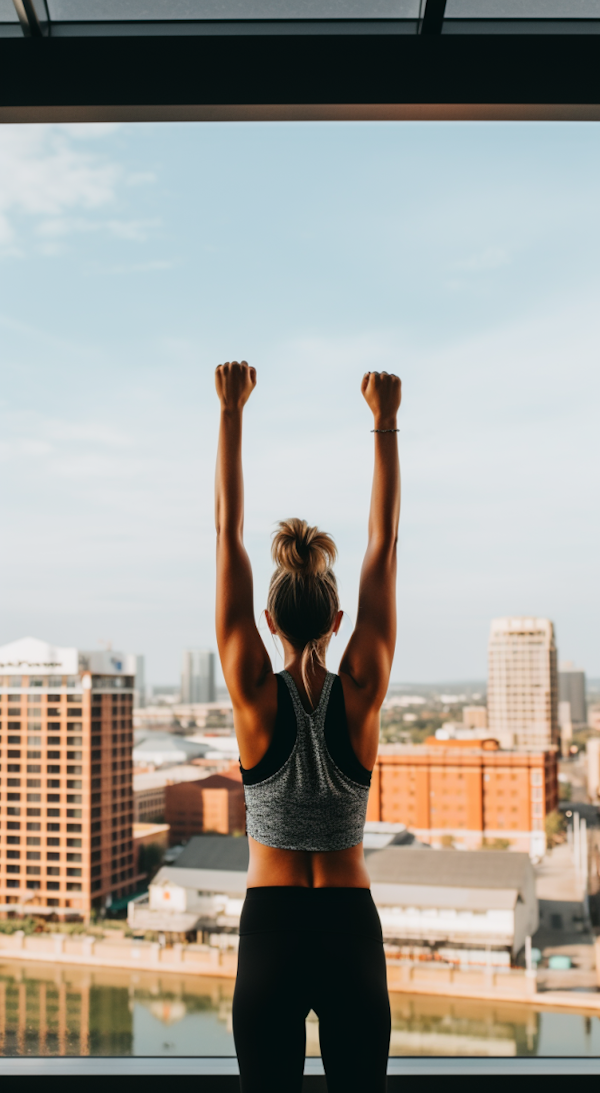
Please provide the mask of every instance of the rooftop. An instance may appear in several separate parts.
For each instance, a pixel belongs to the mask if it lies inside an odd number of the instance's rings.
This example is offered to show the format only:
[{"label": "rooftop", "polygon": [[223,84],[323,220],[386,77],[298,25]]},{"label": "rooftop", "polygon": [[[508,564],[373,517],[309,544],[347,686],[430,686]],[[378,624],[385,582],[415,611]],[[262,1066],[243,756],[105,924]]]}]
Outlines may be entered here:
[{"label": "rooftop", "polygon": [[181,763],[163,767],[159,770],[134,772],[133,777],[133,785],[134,793],[144,791],[163,788],[168,785],[180,783],[186,781],[197,781],[203,779],[207,776],[201,767],[185,763]]},{"label": "rooftop", "polygon": [[154,732],[145,739],[135,745],[133,751],[133,758],[135,764],[153,763],[157,766],[162,766],[168,763],[175,763],[206,755],[209,749],[204,745],[192,742],[174,734]]},{"label": "rooftop", "polygon": [[528,854],[509,851],[476,851],[436,850],[430,853],[423,853],[416,849],[397,846],[389,846],[368,856],[368,870],[373,882],[457,888],[501,889],[520,890],[525,883],[532,867]]},{"label": "rooftop", "polygon": [[134,822],[132,826],[134,840],[137,839],[143,839],[154,836],[161,835],[168,835],[170,828],[169,824],[157,823]]},{"label": "rooftop", "polygon": [[234,836],[211,834],[207,835],[193,836],[177,859],[177,869],[201,869],[235,871],[247,872],[249,861],[248,836]]},{"label": "rooftop", "polygon": [[179,861],[176,866],[163,866],[152,880],[151,887],[173,885],[184,889],[225,894],[232,896],[242,896],[246,888],[246,870],[216,868],[210,869],[180,868]]}]

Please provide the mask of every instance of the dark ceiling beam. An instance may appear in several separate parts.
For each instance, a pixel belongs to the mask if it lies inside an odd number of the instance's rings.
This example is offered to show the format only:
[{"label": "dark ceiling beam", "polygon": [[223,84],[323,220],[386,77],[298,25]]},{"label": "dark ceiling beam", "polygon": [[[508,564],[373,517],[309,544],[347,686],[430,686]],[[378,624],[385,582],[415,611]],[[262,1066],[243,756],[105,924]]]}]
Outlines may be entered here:
[{"label": "dark ceiling beam", "polygon": [[442,31],[447,0],[425,0],[425,5],[420,26],[420,34],[426,36],[440,35]]},{"label": "dark ceiling beam", "polygon": [[424,118],[597,117],[600,106],[600,36],[338,35],[334,33],[310,37],[286,35],[149,37],[0,39],[0,119],[5,121],[96,120],[122,118],[129,120],[225,118]]}]

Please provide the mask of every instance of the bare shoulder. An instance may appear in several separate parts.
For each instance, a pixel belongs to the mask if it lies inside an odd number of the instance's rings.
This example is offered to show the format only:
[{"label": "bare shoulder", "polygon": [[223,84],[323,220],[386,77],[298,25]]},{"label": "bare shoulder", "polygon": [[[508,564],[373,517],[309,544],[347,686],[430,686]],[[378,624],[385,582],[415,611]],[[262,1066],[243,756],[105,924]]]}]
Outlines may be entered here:
[{"label": "bare shoulder", "polygon": [[277,713],[277,681],[275,673],[269,671],[258,685],[248,692],[232,695],[234,725],[240,752],[240,759],[244,768],[249,769],[257,764],[264,756],[273,738]]},{"label": "bare shoulder", "polygon": [[358,685],[347,672],[339,671],[343,691],[349,737],[354,751],[361,764],[368,770],[372,770],[375,764],[379,743],[379,722],[380,704],[374,696],[372,691]]}]

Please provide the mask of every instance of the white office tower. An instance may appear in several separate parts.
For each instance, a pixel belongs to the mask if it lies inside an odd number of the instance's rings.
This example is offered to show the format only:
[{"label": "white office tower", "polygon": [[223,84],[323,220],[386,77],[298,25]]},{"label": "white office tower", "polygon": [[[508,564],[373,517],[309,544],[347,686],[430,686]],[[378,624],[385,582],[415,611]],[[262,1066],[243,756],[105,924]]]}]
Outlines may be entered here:
[{"label": "white office tower", "polygon": [[560,664],[558,679],[559,683],[559,700],[570,703],[571,720],[574,725],[587,725],[586,679],[584,671],[575,667],[573,662],[568,661]]},{"label": "white office tower", "polygon": [[134,705],[138,708],[142,708],[146,706],[145,664],[145,657],[142,655],[136,655],[135,659],[136,663],[135,688],[134,693]]},{"label": "white office tower", "polygon": [[599,796],[600,786],[600,738],[589,738],[586,743],[587,780],[589,797],[593,801],[597,801]]},{"label": "white office tower", "polygon": [[538,750],[559,744],[557,662],[553,623],[549,620],[529,617],[512,617],[492,620],[489,644],[488,721],[490,736],[497,738],[503,748],[533,749]]},{"label": "white office tower", "polygon": [[186,704],[206,703],[216,701],[215,669],[215,653],[209,650],[190,649],[184,651],[183,662],[181,703]]},{"label": "white office tower", "polygon": [[571,716],[571,705],[569,701],[559,701],[558,706],[558,717],[560,733],[561,751],[563,757],[565,758],[569,756],[573,737],[573,726]]}]

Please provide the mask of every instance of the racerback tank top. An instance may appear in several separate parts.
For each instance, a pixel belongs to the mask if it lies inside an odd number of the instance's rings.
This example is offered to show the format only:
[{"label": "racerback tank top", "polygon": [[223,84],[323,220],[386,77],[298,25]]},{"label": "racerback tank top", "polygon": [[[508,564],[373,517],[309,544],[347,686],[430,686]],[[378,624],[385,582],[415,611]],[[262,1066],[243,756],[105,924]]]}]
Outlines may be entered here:
[{"label": "racerback tank top", "polygon": [[278,694],[278,712],[273,740],[263,759],[253,769],[241,769],[245,795],[248,834],[258,842],[275,848],[318,852],[347,849],[362,842],[371,775],[359,762],[352,748],[347,727],[342,686],[339,677],[328,671],[316,710],[306,713],[292,676],[285,670],[277,674]]}]

